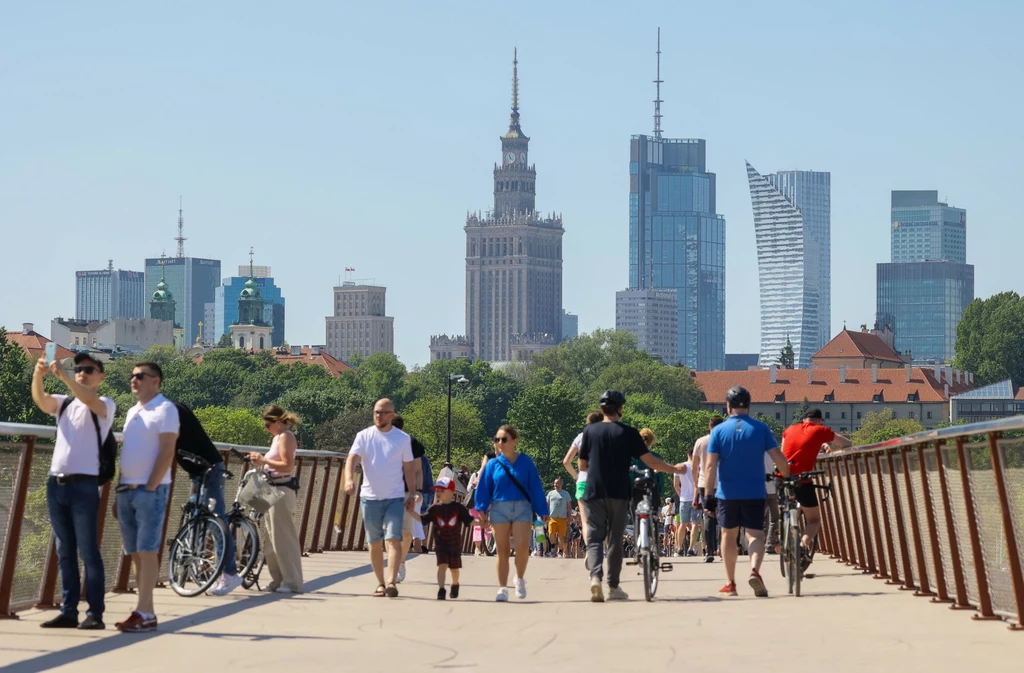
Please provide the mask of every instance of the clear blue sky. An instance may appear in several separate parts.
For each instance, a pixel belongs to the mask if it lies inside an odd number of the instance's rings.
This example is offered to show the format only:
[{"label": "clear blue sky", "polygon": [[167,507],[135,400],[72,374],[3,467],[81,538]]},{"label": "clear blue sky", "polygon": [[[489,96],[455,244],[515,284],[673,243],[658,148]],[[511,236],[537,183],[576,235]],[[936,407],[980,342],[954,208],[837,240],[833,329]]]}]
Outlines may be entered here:
[{"label": "clear blue sky", "polygon": [[221,259],[228,274],[255,248],[257,264],[269,264],[287,299],[287,339],[292,343],[323,343],[334,283],[347,265],[387,288],[398,356],[408,365],[427,362],[430,334],[464,332],[464,213],[491,206],[492,164],[500,159],[498,136],[507,129],[513,46],[519,48],[522,122],[538,172],[538,209],[564,213],[564,303],[585,330],[614,326],[614,292],[627,284],[629,136],[651,131],[656,27],[661,26],[665,135],[707,139],[709,169],[718,174],[718,210],[727,220],[727,351],[757,352],[759,339],[756,257],[744,158],[762,172],[798,168],[832,172],[832,331],[874,320],[875,263],[889,258],[889,190],[930,188],[968,212],[968,261],[976,265],[976,295],[1024,289],[1017,267],[1024,240],[1021,119],[1024,5],[1018,2],[723,2],[712,3],[536,2],[347,2],[5,3],[0,10],[0,222],[2,237],[0,325],[34,321],[45,335],[52,316],[74,314],[74,270],[115,266],[141,271],[146,255],[173,254],[178,195],[184,195],[188,255]]}]

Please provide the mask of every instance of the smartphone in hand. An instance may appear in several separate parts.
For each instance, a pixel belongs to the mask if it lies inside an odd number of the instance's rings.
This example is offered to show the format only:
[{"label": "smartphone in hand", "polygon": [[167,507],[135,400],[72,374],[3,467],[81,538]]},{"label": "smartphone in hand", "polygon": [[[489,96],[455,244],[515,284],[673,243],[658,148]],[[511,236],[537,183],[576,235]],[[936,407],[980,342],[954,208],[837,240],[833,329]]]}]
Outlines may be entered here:
[{"label": "smartphone in hand", "polygon": [[57,344],[51,341],[45,345],[45,359],[48,366],[54,362],[56,358],[56,350]]}]

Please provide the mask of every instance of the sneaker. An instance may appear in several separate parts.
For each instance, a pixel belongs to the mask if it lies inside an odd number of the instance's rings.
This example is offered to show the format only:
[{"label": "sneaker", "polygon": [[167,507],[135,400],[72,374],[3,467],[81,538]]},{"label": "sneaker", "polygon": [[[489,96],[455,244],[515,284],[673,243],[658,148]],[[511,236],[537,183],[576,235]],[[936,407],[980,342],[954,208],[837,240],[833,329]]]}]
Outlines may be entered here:
[{"label": "sneaker", "polygon": [[761,577],[757,571],[752,571],[749,580],[749,584],[754,591],[756,597],[763,598],[768,596],[768,592]]},{"label": "sneaker", "polygon": [[610,587],[608,594],[608,601],[625,601],[629,599],[628,595],[619,587]]},{"label": "sneaker", "polygon": [[79,628],[79,623],[77,617],[68,616],[61,613],[49,620],[40,624],[40,628]]},{"label": "sneaker", "polygon": [[402,563],[398,571],[396,579],[396,583],[402,583],[406,576],[406,568],[405,563]]},{"label": "sneaker", "polygon": [[221,596],[229,594],[240,586],[243,582],[242,578],[237,575],[229,575],[223,574],[218,580],[214,586],[207,592],[215,596]]},{"label": "sneaker", "polygon": [[506,587],[502,587],[498,590],[495,598],[496,602],[508,602],[508,591]]},{"label": "sneaker", "polygon": [[735,583],[728,583],[719,590],[720,595],[734,596],[738,596],[737,588]]},{"label": "sneaker", "polygon": [[437,600],[446,600],[446,590],[443,586],[438,589],[437,596]]},{"label": "sneaker", "polygon": [[155,616],[147,618],[143,617],[138,611],[133,611],[127,620],[114,624],[118,631],[129,633],[151,632],[157,630],[157,620]]},{"label": "sneaker", "polygon": [[689,549],[686,553],[687,558],[688,557],[695,557],[698,555],[696,550],[694,549]]},{"label": "sneaker", "polygon": [[78,630],[105,630],[105,625],[102,619],[89,615],[88,615],[84,621],[78,625]]},{"label": "sneaker", "polygon": [[516,577],[515,582],[515,590],[517,598],[521,600],[527,598],[527,592],[525,579]]},{"label": "sneaker", "polygon": [[686,550],[682,549],[678,549],[675,553],[675,557],[683,557],[687,555]]},{"label": "sneaker", "polygon": [[590,586],[591,596],[591,602],[599,603],[605,600],[602,589],[601,579],[596,577],[592,577]]},{"label": "sneaker", "polygon": [[714,555],[708,554],[705,558],[705,563],[713,563],[715,559]]},{"label": "sneaker", "polygon": [[452,584],[450,588],[450,597],[453,599],[457,599],[459,595],[460,584]]}]

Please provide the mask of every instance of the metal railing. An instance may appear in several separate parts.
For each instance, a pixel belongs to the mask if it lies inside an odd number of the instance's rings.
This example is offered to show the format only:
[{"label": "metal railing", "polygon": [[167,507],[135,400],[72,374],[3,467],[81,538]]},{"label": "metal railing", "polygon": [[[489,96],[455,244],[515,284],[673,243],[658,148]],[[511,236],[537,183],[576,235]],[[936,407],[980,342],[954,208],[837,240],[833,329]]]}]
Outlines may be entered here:
[{"label": "metal railing", "polygon": [[826,553],[873,576],[955,609],[975,610],[974,619],[1010,621],[1009,629],[1024,630],[1024,573],[1021,565],[1024,549],[1024,437],[1005,437],[1004,433],[1024,430],[1024,417],[1014,417],[923,432],[877,444],[838,451],[819,457],[819,468],[826,471],[834,493],[822,508],[823,527],[818,542]]}]

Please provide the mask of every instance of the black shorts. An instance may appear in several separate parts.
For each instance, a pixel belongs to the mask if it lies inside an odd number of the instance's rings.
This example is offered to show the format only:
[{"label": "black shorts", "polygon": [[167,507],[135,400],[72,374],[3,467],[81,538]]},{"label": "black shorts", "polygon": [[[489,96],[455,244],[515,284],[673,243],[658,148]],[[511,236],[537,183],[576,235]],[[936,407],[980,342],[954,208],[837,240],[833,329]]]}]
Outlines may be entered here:
[{"label": "black shorts", "polygon": [[437,547],[434,552],[436,557],[436,561],[437,565],[447,565],[449,569],[462,569],[461,549],[453,548]]},{"label": "black shorts", "polygon": [[819,502],[816,493],[816,489],[814,483],[798,483],[794,490],[794,494],[798,502],[802,507],[815,508],[819,506]]},{"label": "black shorts", "polygon": [[719,526],[724,529],[731,529],[741,527],[751,530],[763,530],[766,503],[766,499],[738,499],[734,500],[718,500],[717,515]]}]

